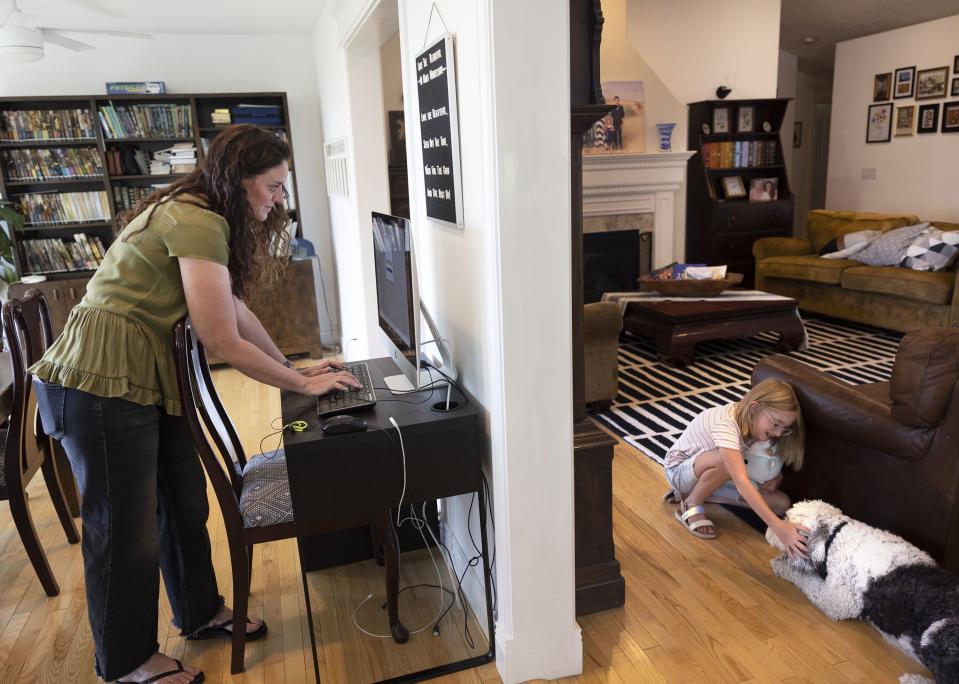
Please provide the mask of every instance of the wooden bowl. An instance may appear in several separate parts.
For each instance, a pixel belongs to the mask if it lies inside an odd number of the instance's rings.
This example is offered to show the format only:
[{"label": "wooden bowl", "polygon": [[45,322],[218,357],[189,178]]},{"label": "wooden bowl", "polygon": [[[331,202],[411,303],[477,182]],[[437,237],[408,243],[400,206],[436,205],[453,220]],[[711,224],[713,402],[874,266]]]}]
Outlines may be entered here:
[{"label": "wooden bowl", "polygon": [[728,273],[725,279],[696,280],[691,279],[683,280],[657,280],[646,275],[639,277],[638,282],[642,291],[656,291],[665,296],[676,297],[710,297],[717,296],[722,292],[741,283],[743,279],[743,274],[733,273]]}]

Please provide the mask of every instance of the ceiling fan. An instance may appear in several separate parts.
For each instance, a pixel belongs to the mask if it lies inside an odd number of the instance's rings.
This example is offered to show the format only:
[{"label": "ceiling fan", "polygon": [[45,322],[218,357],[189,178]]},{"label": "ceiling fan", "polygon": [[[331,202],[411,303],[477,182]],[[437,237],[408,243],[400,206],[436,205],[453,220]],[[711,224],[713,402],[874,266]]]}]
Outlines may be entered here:
[{"label": "ceiling fan", "polygon": [[94,46],[66,37],[63,33],[80,33],[109,35],[145,39],[152,39],[151,34],[122,31],[106,30],[91,30],[47,27],[38,25],[40,17],[23,13],[19,8],[16,0],[10,0],[6,11],[0,6],[0,59],[21,62],[39,61],[44,55],[44,42],[55,44],[76,51],[93,50]]}]

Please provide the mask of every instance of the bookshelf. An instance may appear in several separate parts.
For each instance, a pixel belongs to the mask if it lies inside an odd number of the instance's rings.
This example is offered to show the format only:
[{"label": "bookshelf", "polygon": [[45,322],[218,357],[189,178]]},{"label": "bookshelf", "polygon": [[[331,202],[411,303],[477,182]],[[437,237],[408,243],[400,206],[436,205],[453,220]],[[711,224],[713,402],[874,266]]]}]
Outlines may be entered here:
[{"label": "bookshelf", "polygon": [[[292,145],[285,92],[152,95],[10,97],[0,98],[0,197],[20,203],[26,219],[24,230],[12,237],[17,276],[43,274],[50,280],[89,277],[119,230],[118,217],[159,186],[170,183],[189,172],[202,158],[207,145],[226,125],[213,123],[214,110],[252,111],[266,122],[266,126]],[[291,218],[296,221],[297,190],[292,177],[288,188]],[[297,221],[296,236],[303,235]]]},{"label": "bookshelf", "polygon": [[[744,274],[743,287],[752,287],[755,268],[752,253],[752,243],[762,237],[792,235],[794,201],[784,160],[781,136],[781,127],[789,99],[753,99],[749,100],[711,100],[689,104],[688,149],[698,152],[688,161],[686,236],[686,262],[713,265],[727,264],[730,271]],[[744,193],[736,197],[739,185]]]},{"label": "bookshelf", "polygon": [[[119,231],[118,217],[158,185],[173,182],[202,160],[209,143],[227,126],[218,110],[230,112],[230,123],[253,122],[268,128],[293,147],[286,93],[278,92],[194,94],[0,97],[0,198],[17,202],[28,216],[24,229],[11,237],[17,276],[44,274],[48,281],[36,284],[14,283],[9,295],[20,297],[27,288],[43,289],[48,301],[55,336],[61,331],[73,306],[80,301],[100,258]],[[321,355],[311,262],[291,262],[287,277],[270,293],[258,293],[249,304],[284,353]],[[294,159],[287,188],[289,217],[296,222],[294,236],[303,237],[297,210],[298,196],[294,173]]]}]

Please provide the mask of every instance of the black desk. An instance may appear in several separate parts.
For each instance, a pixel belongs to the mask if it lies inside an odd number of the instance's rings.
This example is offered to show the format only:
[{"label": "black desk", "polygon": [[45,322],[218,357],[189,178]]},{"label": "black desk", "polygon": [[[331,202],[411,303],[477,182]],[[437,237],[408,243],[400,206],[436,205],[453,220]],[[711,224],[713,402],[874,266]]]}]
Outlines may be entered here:
[{"label": "black desk", "polygon": [[[299,521],[333,522],[379,512],[398,506],[403,488],[403,459],[400,449],[400,437],[388,419],[392,416],[400,427],[405,450],[406,488],[403,504],[473,493],[478,497],[490,651],[480,656],[404,676],[391,681],[413,681],[474,667],[494,658],[494,630],[491,595],[485,497],[481,464],[479,411],[468,404],[453,412],[434,411],[432,405],[445,400],[446,389],[394,396],[385,388],[383,377],[400,372],[391,359],[367,360],[378,400],[375,407],[355,414],[366,419],[370,427],[367,431],[328,436],[318,429],[315,398],[290,392],[281,394],[283,423],[305,419],[311,429],[301,433],[286,432],[284,442],[294,516]],[[319,677],[314,639],[314,663]],[[311,640],[315,636],[310,615]],[[309,595],[304,572],[304,591]]]}]

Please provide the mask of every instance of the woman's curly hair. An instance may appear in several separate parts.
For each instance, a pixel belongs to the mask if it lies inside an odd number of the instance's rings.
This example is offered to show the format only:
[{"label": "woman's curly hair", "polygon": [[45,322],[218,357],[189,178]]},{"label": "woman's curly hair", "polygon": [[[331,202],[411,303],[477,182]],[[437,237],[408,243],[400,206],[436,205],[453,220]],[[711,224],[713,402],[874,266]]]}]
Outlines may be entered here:
[{"label": "woman's curly hair", "polygon": [[146,228],[157,206],[168,201],[183,201],[211,211],[224,217],[230,227],[228,267],[233,295],[243,300],[260,285],[271,286],[282,274],[288,260],[271,256],[288,254],[289,235],[286,230],[289,220],[285,206],[275,205],[264,222],[256,220],[247,201],[242,180],[255,177],[291,159],[290,146],[268,130],[249,124],[240,124],[227,127],[212,140],[203,160],[194,171],[165,187],[159,189],[137,203],[133,209],[120,217],[121,230],[144,212],[149,211],[143,227],[122,237],[125,241]]}]

